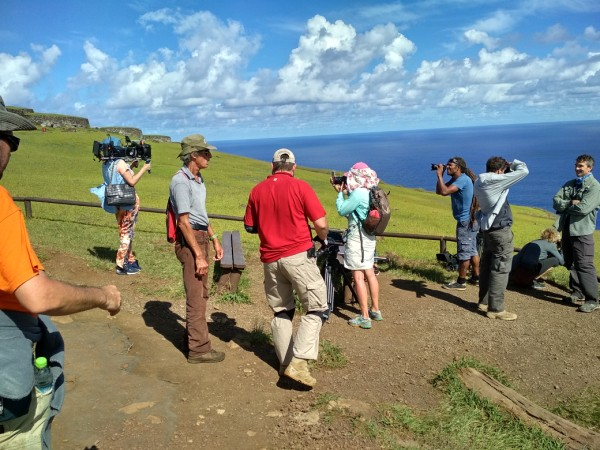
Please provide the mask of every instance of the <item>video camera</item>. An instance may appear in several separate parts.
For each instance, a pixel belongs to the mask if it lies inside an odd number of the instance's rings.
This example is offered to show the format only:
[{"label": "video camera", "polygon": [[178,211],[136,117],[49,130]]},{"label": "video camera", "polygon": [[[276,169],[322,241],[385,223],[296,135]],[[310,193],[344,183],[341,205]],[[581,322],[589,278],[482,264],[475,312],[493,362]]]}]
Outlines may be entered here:
[{"label": "video camera", "polygon": [[149,163],[151,157],[151,146],[142,142],[132,141],[129,136],[125,136],[126,146],[121,146],[121,140],[110,136],[102,142],[94,141],[92,150],[94,157],[101,161],[120,159],[133,160],[142,159]]}]

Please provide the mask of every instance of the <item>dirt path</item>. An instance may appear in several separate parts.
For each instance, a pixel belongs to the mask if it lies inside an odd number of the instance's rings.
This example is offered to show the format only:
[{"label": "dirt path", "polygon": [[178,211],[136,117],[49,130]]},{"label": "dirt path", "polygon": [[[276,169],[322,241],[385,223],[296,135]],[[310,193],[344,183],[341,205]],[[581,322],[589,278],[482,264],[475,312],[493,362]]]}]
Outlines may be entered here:
[{"label": "dirt path", "polygon": [[393,278],[389,273],[380,274],[383,320],[368,331],[349,327],[345,322],[356,313],[354,306],[343,305],[323,328],[322,337],[339,346],[350,362],[343,370],[314,370],[318,385],[310,392],[278,377],[273,349],[250,345],[247,334],[258,325],[269,331],[270,313],[261,294],[260,280],[253,280],[252,305],[232,306],[208,305],[213,346],[228,353],[223,364],[189,365],[181,352],[184,313],[183,302],[173,303],[136,294],[139,287],[150,281],[143,274],[128,278],[95,271],[68,256],[54,255],[44,262],[52,277],[83,284],[118,283],[126,300],[123,312],[111,319],[102,311],[93,311],[55,320],[66,340],[66,367],[67,399],[53,427],[53,445],[61,449],[138,449],[165,448],[182,449],[204,447],[230,449],[315,448],[378,448],[372,443],[354,435],[344,427],[332,427],[310,404],[331,393],[354,414],[368,417],[376,403],[403,403],[420,412],[438,406],[442,394],[429,384],[433,375],[457,358],[469,356],[504,370],[517,391],[544,406],[550,406],[588,386],[600,387],[597,376],[600,368],[600,348],[595,344],[600,314],[582,314],[560,301],[565,292],[549,285],[546,291],[508,292],[507,308],[519,314],[517,322],[491,321],[475,311],[477,292],[472,286],[462,293],[443,290],[437,284]]}]

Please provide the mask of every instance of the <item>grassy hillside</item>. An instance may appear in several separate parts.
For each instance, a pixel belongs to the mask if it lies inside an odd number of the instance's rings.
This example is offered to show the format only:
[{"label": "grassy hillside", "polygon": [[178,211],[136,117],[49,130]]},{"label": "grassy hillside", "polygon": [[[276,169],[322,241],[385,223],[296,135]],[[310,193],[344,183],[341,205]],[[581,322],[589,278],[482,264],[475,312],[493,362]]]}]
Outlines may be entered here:
[{"label": "grassy hillside", "polygon": [[[51,129],[44,133],[37,131],[16,133],[23,139],[19,150],[14,155],[1,183],[15,196],[33,196],[94,202],[98,200],[88,189],[102,182],[100,162],[93,160],[92,143],[107,136],[103,131],[89,129],[67,132],[60,129]],[[114,252],[118,243],[115,218],[100,209],[34,203],[33,208],[35,219],[27,222],[35,246],[40,252],[58,249],[83,257],[91,264],[112,268]],[[209,213],[243,216],[249,190],[269,174],[271,164],[216,151],[204,176],[207,184]],[[453,236],[455,224],[451,214],[450,200],[430,192],[385,184],[393,210],[388,232]],[[161,278],[179,272],[179,267],[164,236],[164,216],[160,214],[141,213],[134,245],[147,274]],[[423,275],[438,280],[455,275],[443,272],[434,260],[440,244],[436,241],[384,238],[378,244],[378,254],[393,254],[401,268],[418,276]],[[143,177],[137,188],[143,206],[161,208],[166,204],[170,179],[181,165],[177,157],[180,147],[177,143],[152,143],[152,173]],[[515,245],[520,246],[538,237],[541,230],[554,222],[554,215],[541,210],[516,206],[513,210],[515,217]],[[295,176],[310,182],[327,210],[330,227],[343,229],[347,219],[338,216],[335,207],[335,192],[328,183],[328,172],[300,167]],[[214,221],[216,230],[241,230],[245,250],[250,255],[258,251],[257,237],[245,233],[241,222]],[[264,148],[265,155],[271,155],[275,148]],[[451,243],[449,250],[454,253],[455,245]],[[399,165],[399,170],[410,170]],[[301,153],[296,156],[302,161]]]}]

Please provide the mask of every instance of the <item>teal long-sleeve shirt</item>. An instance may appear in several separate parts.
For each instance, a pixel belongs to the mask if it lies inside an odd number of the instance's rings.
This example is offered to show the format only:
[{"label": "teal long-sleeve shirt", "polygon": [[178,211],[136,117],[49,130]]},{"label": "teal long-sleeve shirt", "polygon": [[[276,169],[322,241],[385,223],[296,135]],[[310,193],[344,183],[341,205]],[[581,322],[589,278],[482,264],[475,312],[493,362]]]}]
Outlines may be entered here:
[{"label": "teal long-sleeve shirt", "polygon": [[348,218],[348,228],[349,227],[357,222],[356,216],[352,213],[356,211],[361,220],[365,219],[369,210],[369,190],[365,188],[356,188],[345,198],[343,192],[338,193],[336,201],[336,207],[340,216],[344,216]]}]

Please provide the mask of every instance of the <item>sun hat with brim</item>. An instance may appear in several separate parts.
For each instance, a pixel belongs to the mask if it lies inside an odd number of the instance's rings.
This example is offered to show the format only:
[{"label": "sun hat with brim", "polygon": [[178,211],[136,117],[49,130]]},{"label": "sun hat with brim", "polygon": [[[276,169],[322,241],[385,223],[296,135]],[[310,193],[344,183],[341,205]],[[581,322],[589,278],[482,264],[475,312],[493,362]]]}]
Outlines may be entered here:
[{"label": "sun hat with brim", "polygon": [[197,151],[207,150],[211,151],[216,150],[216,147],[207,143],[203,135],[198,134],[194,134],[186,137],[181,141],[181,151],[178,156],[179,158]]},{"label": "sun hat with brim", "polygon": [[18,114],[7,111],[4,101],[0,95],[0,132],[5,131],[33,130],[37,127],[31,122],[24,117]]}]

